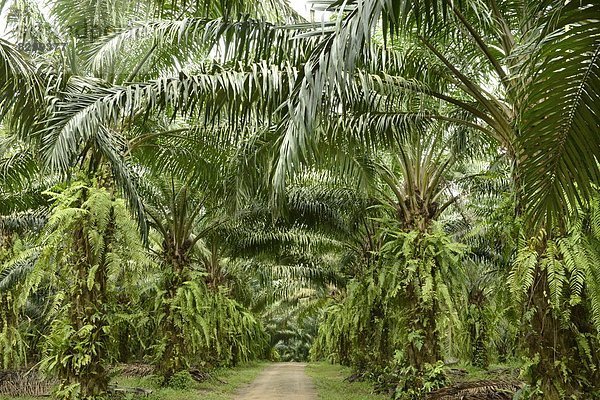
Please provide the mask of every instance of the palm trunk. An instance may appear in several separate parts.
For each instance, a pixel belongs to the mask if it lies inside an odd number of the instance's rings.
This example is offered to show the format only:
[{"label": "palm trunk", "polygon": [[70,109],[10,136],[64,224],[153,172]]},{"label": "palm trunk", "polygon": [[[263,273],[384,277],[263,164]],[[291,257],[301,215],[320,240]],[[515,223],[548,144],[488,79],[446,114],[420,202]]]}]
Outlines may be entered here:
[{"label": "palm trunk", "polygon": [[[81,370],[67,369],[62,371],[61,381],[68,383],[75,382],[80,385],[81,394],[82,398],[94,398],[107,392],[109,378],[106,366],[107,354],[107,349],[109,338],[105,328],[108,324],[105,307],[108,301],[108,295],[107,291],[108,277],[106,254],[107,250],[103,251],[95,273],[93,286],[88,287],[88,279],[91,269],[94,265],[91,255],[90,245],[84,232],[81,228],[76,234],[78,238],[81,254],[87,255],[75,264],[77,279],[77,287],[74,292],[75,296],[69,317],[73,327],[78,331],[87,325],[91,325],[90,340],[94,347],[94,351],[88,351],[91,361]],[[107,247],[112,241],[114,233],[114,226],[111,221],[105,232],[104,240]],[[110,221],[115,218],[111,209]]]},{"label": "palm trunk", "polygon": [[482,289],[475,288],[470,291],[468,296],[469,310],[469,322],[468,327],[471,350],[471,364],[477,367],[485,369],[489,364],[489,360],[487,348],[487,324],[484,315],[484,307],[486,300]]},{"label": "palm trunk", "polygon": [[163,384],[167,385],[175,373],[187,368],[186,358],[184,352],[186,351],[185,346],[184,333],[176,320],[180,317],[173,306],[173,302],[177,295],[179,288],[189,279],[187,271],[187,261],[180,251],[167,248],[168,262],[172,269],[171,273],[165,278],[164,285],[163,309],[164,319],[162,329],[166,346],[159,362],[159,371],[163,379]]},{"label": "palm trunk", "polygon": [[525,336],[526,352],[531,359],[538,359],[538,362],[532,365],[529,372],[529,382],[532,387],[538,387],[542,392],[540,400],[556,400],[568,398],[572,395],[576,395],[577,390],[573,385],[574,380],[564,374],[563,368],[570,364],[575,363],[571,372],[579,372],[576,364],[579,356],[576,351],[577,347],[574,332],[563,327],[552,309],[548,295],[550,291],[546,272],[538,265],[535,272],[535,279],[531,289],[531,301],[529,307],[533,312],[530,330]]},{"label": "palm trunk", "polygon": [[429,305],[423,305],[422,300],[417,297],[413,288],[409,288],[408,292],[408,296],[410,303],[409,320],[409,330],[412,332],[419,332],[422,342],[418,343],[412,342],[408,344],[407,352],[409,364],[418,371],[423,371],[426,364],[435,364],[441,357],[441,352],[437,329],[437,316],[439,309],[436,299]]}]

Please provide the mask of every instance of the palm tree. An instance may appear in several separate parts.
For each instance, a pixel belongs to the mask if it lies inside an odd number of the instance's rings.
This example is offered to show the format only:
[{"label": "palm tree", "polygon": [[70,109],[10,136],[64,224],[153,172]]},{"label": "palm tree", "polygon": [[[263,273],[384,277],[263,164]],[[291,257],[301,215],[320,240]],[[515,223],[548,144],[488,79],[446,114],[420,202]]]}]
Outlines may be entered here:
[{"label": "palm tree", "polygon": [[65,190],[54,194],[55,201],[46,229],[46,235],[41,235],[38,247],[39,257],[25,282],[25,297],[42,284],[50,286],[54,306],[50,312],[52,323],[43,346],[44,355],[41,361],[41,368],[58,376],[60,380],[59,390],[65,398],[76,396],[93,397],[106,393],[109,378],[106,364],[111,358],[109,346],[110,334],[107,328],[110,324],[110,317],[107,311],[118,273],[123,266],[141,260],[143,256],[137,231],[126,210],[123,201],[116,199],[108,190],[96,188],[83,182],[76,182]]},{"label": "palm tree", "polygon": [[[309,131],[294,130],[301,121],[314,121],[317,113],[331,111],[325,108],[310,108],[306,96],[318,101],[324,93],[345,94],[346,98],[325,97],[328,102],[347,104],[353,115],[380,133],[404,120],[443,120],[478,130],[496,141],[518,166],[514,173],[525,210],[535,228],[564,215],[566,205],[576,203],[577,193],[586,194],[595,177],[593,136],[597,74],[598,27],[593,17],[598,5],[593,2],[504,2],[495,0],[485,4],[458,6],[446,1],[419,2],[405,1],[392,2],[373,0],[351,4],[348,12],[340,16],[339,29],[329,34],[327,46],[323,46],[320,57],[314,56],[308,61],[313,73],[302,78],[305,96],[295,108],[290,107],[290,125],[282,150],[286,156],[281,159],[281,168],[307,149],[301,146],[289,146],[287,142],[302,141]],[[527,156],[545,145],[538,154],[552,154],[556,163],[538,163],[539,159]],[[552,142],[539,142],[541,137],[551,137],[550,131],[565,140],[565,147],[556,148]],[[371,37],[378,21],[382,21],[385,41],[381,44]],[[562,72],[564,86],[550,86],[557,70]],[[374,114],[374,106],[383,106],[384,115]],[[577,173],[567,171],[566,160],[571,159],[568,170],[577,168]],[[591,144],[585,148],[575,145],[583,142]],[[553,118],[538,118],[543,112]],[[566,48],[573,49],[568,54],[560,51]],[[577,149],[579,158],[570,154]],[[567,182],[577,183],[578,190]],[[562,186],[564,191],[551,188]]]},{"label": "palm tree", "polygon": [[[395,145],[391,141],[360,160],[361,168],[368,171],[370,183],[369,193],[372,203],[368,215],[370,229],[361,232],[373,244],[363,250],[371,257],[358,261],[364,263],[350,282],[345,293],[327,309],[320,327],[315,349],[317,354],[331,356],[339,361],[352,364],[362,371],[383,371],[401,360],[411,369],[405,373],[413,377],[397,387],[399,393],[421,389],[429,369],[441,359],[442,320],[452,317],[453,304],[450,298],[448,285],[457,270],[459,247],[452,243],[439,227],[439,219],[459,198],[453,183],[453,173],[461,160],[447,132],[434,124],[425,131],[418,130],[397,135]],[[354,143],[350,150],[358,154],[360,143]],[[369,148],[362,150],[369,154]]]},{"label": "palm tree", "polygon": [[[600,28],[595,17],[599,11],[597,2],[523,1],[454,2],[444,1],[374,1],[347,2],[339,10],[338,23],[321,48],[309,60],[295,92],[288,102],[289,116],[283,132],[277,179],[280,183],[286,173],[314,147],[321,121],[334,119],[346,129],[346,133],[364,142],[375,136],[384,140],[392,129],[404,129],[408,121],[440,120],[476,131],[493,140],[512,163],[512,178],[518,212],[525,220],[526,235],[535,237],[541,228],[556,235],[564,234],[575,205],[590,198],[599,177],[596,159],[600,149],[597,136],[598,118]],[[557,335],[572,335],[561,327],[546,294],[552,278],[539,266],[527,285],[535,301],[531,308],[536,315],[528,345],[529,355],[541,359],[532,370],[530,382],[549,398],[555,398],[584,389],[580,380],[560,383],[558,367],[554,362],[556,351],[568,358],[570,346],[557,350],[552,341]],[[348,130],[347,115],[360,122]],[[373,35],[380,23],[383,40]],[[546,251],[542,241],[537,250],[541,255]]]},{"label": "palm tree", "polygon": [[212,197],[199,195],[197,191],[187,183],[181,183],[173,178],[169,179],[156,178],[151,181],[153,185],[148,185],[145,197],[146,201],[145,210],[149,220],[149,225],[156,231],[159,262],[164,270],[159,288],[162,294],[160,301],[162,305],[158,319],[164,343],[164,349],[160,352],[158,366],[166,385],[175,373],[189,367],[189,361],[194,353],[193,345],[198,346],[198,336],[202,336],[202,323],[206,323],[203,319],[193,318],[188,320],[186,309],[181,309],[182,291],[187,290],[196,303],[201,303],[206,293],[201,291],[203,286],[194,270],[203,260],[202,248],[203,243],[220,223],[219,216],[214,214],[210,201]]}]

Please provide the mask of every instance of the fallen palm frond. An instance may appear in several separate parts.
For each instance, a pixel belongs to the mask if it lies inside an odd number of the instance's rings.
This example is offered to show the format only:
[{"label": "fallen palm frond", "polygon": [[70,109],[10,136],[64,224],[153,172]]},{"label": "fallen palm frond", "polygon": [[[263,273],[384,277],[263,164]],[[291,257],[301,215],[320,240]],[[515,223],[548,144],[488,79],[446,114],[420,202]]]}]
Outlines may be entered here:
[{"label": "fallen palm frond", "polygon": [[45,379],[39,375],[36,371],[30,370],[5,370],[0,372],[0,396],[16,397],[17,396],[48,396],[51,392],[53,387],[57,381]]},{"label": "fallen palm frond", "polygon": [[511,400],[516,392],[523,387],[523,382],[512,380],[500,380],[496,381],[490,380],[478,380],[480,381],[462,382],[458,383],[430,392],[426,397],[427,400],[453,400],[457,399],[466,400]]}]

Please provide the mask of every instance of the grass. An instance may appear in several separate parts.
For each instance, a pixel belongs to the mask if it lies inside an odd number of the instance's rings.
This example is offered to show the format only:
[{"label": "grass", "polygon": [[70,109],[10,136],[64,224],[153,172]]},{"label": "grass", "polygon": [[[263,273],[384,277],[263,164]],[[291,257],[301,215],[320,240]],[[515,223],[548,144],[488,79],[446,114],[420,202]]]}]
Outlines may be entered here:
[{"label": "grass", "polygon": [[152,389],[153,393],[149,396],[143,398],[149,400],[188,400],[192,399],[213,400],[227,400],[232,399],[234,394],[240,387],[253,381],[264,368],[268,364],[264,363],[251,363],[232,368],[222,369],[214,371],[210,374],[216,379],[210,379],[204,382],[200,383],[193,381],[189,382],[186,388],[160,388],[152,377],[119,379],[115,379],[119,386],[138,387],[142,387]]},{"label": "grass", "polygon": [[15,399],[22,400],[40,400],[40,397],[23,396],[17,397],[9,397],[1,395],[0,396],[0,400],[11,400]]},{"label": "grass", "polygon": [[[200,383],[189,380],[186,382],[182,380],[182,388],[161,388],[157,385],[157,381],[152,377],[143,377],[139,378],[125,377],[117,377],[111,382],[123,387],[137,387],[150,389],[154,392],[150,396],[128,395],[124,397],[119,397],[120,399],[151,400],[228,400],[232,399],[235,393],[238,389],[254,380],[257,376],[265,367],[268,363],[250,363],[237,367],[217,370],[212,372],[212,376],[219,379],[213,379]],[[38,400],[41,398],[29,397],[10,397],[0,396],[0,400]]]},{"label": "grass", "polygon": [[388,396],[373,393],[372,385],[367,382],[355,382],[351,383],[343,379],[351,375],[351,370],[348,368],[323,362],[307,364],[306,372],[312,378],[318,393],[318,400],[389,400]]}]

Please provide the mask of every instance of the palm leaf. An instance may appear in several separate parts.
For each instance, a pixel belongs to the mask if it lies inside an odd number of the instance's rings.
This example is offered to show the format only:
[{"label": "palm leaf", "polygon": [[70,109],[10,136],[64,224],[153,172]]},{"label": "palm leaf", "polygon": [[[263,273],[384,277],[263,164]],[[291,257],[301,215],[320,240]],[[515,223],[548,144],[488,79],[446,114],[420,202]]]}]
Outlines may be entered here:
[{"label": "palm leaf", "polygon": [[534,228],[544,224],[549,225],[564,218],[578,201],[590,197],[592,185],[600,182],[600,171],[598,161],[600,150],[600,138],[597,133],[600,126],[600,23],[600,7],[595,1],[582,2],[570,2],[558,13],[559,21],[552,17],[548,24],[549,35],[541,45],[535,61],[535,74],[532,78],[531,90],[527,98],[528,107],[523,118],[520,161],[522,185],[522,194],[529,220]]},{"label": "palm leaf", "polygon": [[5,40],[0,38],[0,121],[10,115],[10,120],[13,127],[18,131],[24,131],[31,127],[34,123],[37,110],[37,104],[40,97],[40,83],[35,73],[35,69],[28,59],[18,51],[12,44]]},{"label": "palm leaf", "polygon": [[[92,70],[99,72],[110,68],[115,62],[115,58],[136,45],[131,42],[150,41],[154,44],[150,50],[157,52],[162,48],[168,49],[165,54],[172,58],[173,53],[187,48],[189,52],[204,54],[206,58],[223,63],[230,62],[242,62],[246,65],[262,61],[299,63],[307,58],[310,50],[320,38],[298,38],[304,32],[314,30],[314,26],[306,24],[296,27],[280,27],[271,23],[246,17],[234,21],[224,18],[211,19],[201,18],[191,18],[180,20],[161,20],[140,22],[105,37],[94,45],[90,51],[89,60]],[[208,57],[208,52],[212,50],[214,54]]]},{"label": "palm leaf", "polygon": [[47,164],[54,170],[65,171],[71,166],[75,156],[79,154],[82,145],[104,124],[125,125],[129,119],[145,112],[164,109],[178,111],[185,115],[200,113],[205,117],[203,123],[207,126],[215,125],[222,118],[231,126],[241,126],[247,121],[260,115],[266,115],[265,122],[275,117],[277,107],[287,95],[290,85],[296,74],[295,69],[287,64],[282,67],[256,64],[241,71],[229,69],[193,75],[180,74],[176,77],[164,77],[151,82],[106,88],[96,87],[90,90],[89,85],[84,84],[84,93],[73,93],[63,102],[58,104],[53,115],[47,122],[47,127],[41,132],[42,151]]}]

